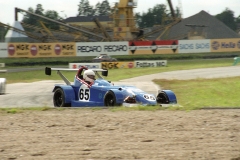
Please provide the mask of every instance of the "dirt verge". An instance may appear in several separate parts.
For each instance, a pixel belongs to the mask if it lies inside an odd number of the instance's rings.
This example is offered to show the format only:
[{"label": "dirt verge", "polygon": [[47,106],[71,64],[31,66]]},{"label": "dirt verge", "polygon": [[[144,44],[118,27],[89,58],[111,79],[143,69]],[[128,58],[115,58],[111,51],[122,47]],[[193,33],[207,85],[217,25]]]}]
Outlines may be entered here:
[{"label": "dirt verge", "polygon": [[128,160],[135,159],[153,160],[168,159],[173,160],[200,159],[232,160],[240,158],[240,110],[199,110],[187,112],[185,111],[168,111],[164,110],[154,111],[119,111],[115,112],[105,109],[98,110],[84,109],[69,109],[62,111],[55,110],[41,111],[27,111],[23,113],[11,114],[1,113],[0,120],[1,123],[0,128],[1,141],[0,150],[0,160],[18,159],[29,160],[47,159],[52,160],[68,159],[105,160],[126,159]]}]

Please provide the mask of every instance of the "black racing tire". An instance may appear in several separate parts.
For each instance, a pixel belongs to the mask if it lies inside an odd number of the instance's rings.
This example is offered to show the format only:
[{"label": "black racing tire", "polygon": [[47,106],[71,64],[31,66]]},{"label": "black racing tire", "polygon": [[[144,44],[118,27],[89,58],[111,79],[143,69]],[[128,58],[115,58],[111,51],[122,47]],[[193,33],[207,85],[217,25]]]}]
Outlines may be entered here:
[{"label": "black racing tire", "polygon": [[158,94],[156,100],[157,98],[157,103],[162,104],[169,104],[170,102],[168,97],[166,93],[162,91]]},{"label": "black racing tire", "polygon": [[108,107],[119,106],[116,102],[116,97],[113,91],[107,91],[104,97],[104,105]]},{"label": "black racing tire", "polygon": [[57,88],[54,93],[53,97],[53,101],[54,107],[70,107],[70,104],[66,103],[65,102],[65,96],[62,88]]}]

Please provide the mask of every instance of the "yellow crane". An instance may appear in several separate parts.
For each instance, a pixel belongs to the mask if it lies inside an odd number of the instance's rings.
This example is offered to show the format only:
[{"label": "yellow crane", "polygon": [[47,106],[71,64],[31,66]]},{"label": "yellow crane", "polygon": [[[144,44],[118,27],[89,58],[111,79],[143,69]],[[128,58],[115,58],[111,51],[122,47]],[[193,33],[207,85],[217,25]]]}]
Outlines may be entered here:
[{"label": "yellow crane", "polygon": [[137,33],[138,33],[138,28],[137,30],[136,26],[133,9],[136,8],[137,4],[137,0],[120,0],[118,4],[117,2],[114,7],[114,12],[113,16],[114,22],[114,32],[113,39],[117,41],[120,40],[131,40],[135,37],[132,36]]}]

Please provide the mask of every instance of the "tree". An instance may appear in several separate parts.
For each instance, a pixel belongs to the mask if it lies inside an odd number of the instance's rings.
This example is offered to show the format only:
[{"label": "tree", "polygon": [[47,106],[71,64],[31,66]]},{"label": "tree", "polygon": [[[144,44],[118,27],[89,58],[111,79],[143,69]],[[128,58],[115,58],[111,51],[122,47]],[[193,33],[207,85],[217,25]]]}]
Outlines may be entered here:
[{"label": "tree", "polygon": [[44,12],[43,14],[44,10],[41,4],[37,4],[36,8],[35,13],[36,14],[43,16],[44,14]]},{"label": "tree", "polygon": [[[51,19],[57,21],[61,19],[62,19],[56,11],[52,10],[48,10],[47,12],[46,10],[45,17],[46,17]],[[52,29],[58,30],[60,28],[59,25],[59,24],[52,22],[48,22],[46,25],[47,28]]]},{"label": "tree", "polygon": [[240,14],[236,19],[236,23],[240,23]]},{"label": "tree", "polygon": [[81,0],[78,6],[78,14],[76,15],[81,16],[90,16],[94,15],[94,11],[92,5],[91,7],[88,0]]},{"label": "tree", "polygon": [[[163,20],[166,21],[164,20],[169,19],[170,16],[167,10],[166,9],[166,5],[162,4],[157,4],[152,8],[148,9],[148,12],[143,12],[142,15],[139,13],[138,12],[135,16],[137,20],[137,25],[142,28],[149,27],[151,27],[155,25],[162,24]],[[165,19],[164,18],[165,16]]]},{"label": "tree", "polygon": [[[30,24],[30,25],[42,27],[41,22],[45,22],[44,23],[45,26],[46,24],[47,28],[55,29],[59,29],[59,25],[55,23],[44,19],[39,17],[32,14],[25,14],[22,21],[23,23]],[[44,10],[41,4],[37,4],[35,11],[31,6],[28,10],[28,12],[37,14],[38,15],[46,17],[57,21],[62,19],[57,12],[53,10],[49,10],[44,13]],[[32,29],[27,29],[28,31],[32,31]]]},{"label": "tree", "polygon": [[234,14],[234,12],[230,10],[227,8],[226,7],[225,11],[224,11],[221,13],[216,15],[215,17],[221,21],[230,28],[235,31],[237,29],[237,25],[235,21]]},{"label": "tree", "polygon": [[6,32],[7,34],[8,29],[2,26],[0,26],[0,42],[3,42],[5,38]]},{"label": "tree", "polygon": [[100,14],[101,7],[101,3],[99,2],[98,2],[95,7],[95,10],[94,15],[99,16]]},{"label": "tree", "polygon": [[[24,23],[33,25],[36,24],[36,18],[34,17],[37,17],[31,14],[25,14],[22,21]],[[28,12],[34,13],[34,10],[31,6],[29,9],[28,7]]]},{"label": "tree", "polygon": [[111,11],[111,8],[109,4],[108,0],[105,0],[101,3],[100,8],[99,14],[100,13],[99,15],[101,16],[105,15],[106,16],[110,15]]}]

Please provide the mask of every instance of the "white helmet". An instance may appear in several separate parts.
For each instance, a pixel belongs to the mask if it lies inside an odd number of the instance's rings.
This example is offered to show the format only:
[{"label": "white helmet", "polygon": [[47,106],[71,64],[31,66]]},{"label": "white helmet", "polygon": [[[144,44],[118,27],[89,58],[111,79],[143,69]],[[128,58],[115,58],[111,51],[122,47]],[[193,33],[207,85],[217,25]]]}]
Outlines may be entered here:
[{"label": "white helmet", "polygon": [[95,75],[94,71],[90,70],[85,70],[83,75],[83,79],[86,81],[88,81],[92,83],[92,81],[93,83],[95,79]]}]

